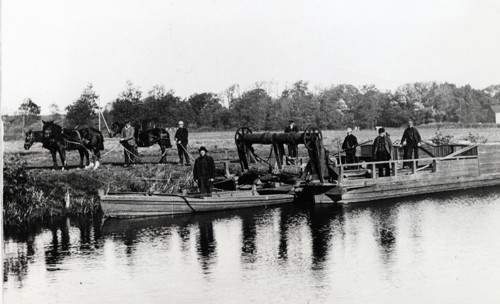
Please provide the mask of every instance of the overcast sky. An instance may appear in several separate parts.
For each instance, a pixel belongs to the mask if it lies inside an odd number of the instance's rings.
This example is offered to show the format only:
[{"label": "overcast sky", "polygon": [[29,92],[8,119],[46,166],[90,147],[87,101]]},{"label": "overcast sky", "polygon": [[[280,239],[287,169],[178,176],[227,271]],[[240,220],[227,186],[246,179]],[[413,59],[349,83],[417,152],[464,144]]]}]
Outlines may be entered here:
[{"label": "overcast sky", "polygon": [[405,83],[419,81],[451,82],[460,85],[469,84],[475,88],[484,88],[492,84],[500,84],[500,0],[398,0],[258,1],[216,0],[212,1],[106,0],[2,0],[1,32],[2,54],[2,113],[13,113],[27,96],[42,107],[42,113],[49,113],[49,104],[56,103],[62,109],[77,99],[87,84],[92,83],[103,105],[113,100],[125,88],[127,79],[139,86],[145,95],[156,83],[172,89],[181,97],[204,92],[221,92],[233,84],[239,84],[244,91],[258,81],[274,81],[280,89],[298,80],[308,81],[311,87],[347,83],[355,85],[372,84],[383,90],[392,90]]}]

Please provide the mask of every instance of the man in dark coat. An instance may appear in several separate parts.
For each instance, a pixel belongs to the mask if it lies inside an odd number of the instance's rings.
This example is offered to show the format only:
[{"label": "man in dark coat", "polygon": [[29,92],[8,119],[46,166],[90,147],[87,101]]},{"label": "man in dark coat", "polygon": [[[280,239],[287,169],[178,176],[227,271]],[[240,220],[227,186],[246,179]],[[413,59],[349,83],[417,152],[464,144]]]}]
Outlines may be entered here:
[{"label": "man in dark coat", "polygon": [[357,162],[356,155],[356,147],[358,144],[357,138],[352,134],[352,129],[348,127],[347,132],[347,136],[346,136],[342,145],[342,149],[345,151],[346,155],[346,163],[355,163]]},{"label": "man in dark coat", "polygon": [[125,166],[129,166],[130,162],[134,162],[135,158],[138,154],[137,148],[137,144],[134,136],[135,132],[135,131],[134,127],[130,124],[132,123],[129,119],[126,123],[125,127],[122,129],[121,134],[120,142],[123,146],[124,148],[124,152]]},{"label": "man in dark coat", "polygon": [[[404,152],[403,159],[413,159],[411,158],[418,159],[419,157],[419,148],[421,144],[421,137],[417,129],[413,125],[413,120],[408,120],[408,126],[405,130],[402,137],[401,142],[403,146]],[[407,162],[403,164],[406,166],[413,167],[413,162]]]},{"label": "man in dark coat", "polygon": [[[385,133],[385,128],[379,128],[378,131],[379,135],[374,141],[372,149],[372,157],[374,161],[387,161],[391,159],[392,151],[392,142],[389,135]],[[379,177],[386,176],[390,176],[390,166],[388,162],[383,164],[377,164],[378,171]]]},{"label": "man in dark coat", "polygon": [[175,140],[177,145],[179,160],[179,164],[182,165],[184,161],[184,157],[186,161],[186,165],[189,166],[190,164],[190,156],[187,151],[188,139],[188,132],[187,128],[184,127],[184,125],[183,121],[179,121],[178,126],[179,127],[176,132],[175,136]]},{"label": "man in dark coat", "polygon": [[[291,157],[296,158],[298,154],[298,146],[295,144],[288,144],[288,151],[289,157]],[[297,133],[298,131],[298,130],[297,126],[294,125],[294,121],[293,120],[289,120],[289,126],[286,127],[284,131],[286,133]]]},{"label": "man in dark coat", "polygon": [[199,152],[200,156],[195,160],[193,171],[193,176],[194,180],[198,185],[201,194],[210,194],[213,181],[215,177],[215,165],[212,157],[206,155],[207,151],[205,147],[200,147]]}]

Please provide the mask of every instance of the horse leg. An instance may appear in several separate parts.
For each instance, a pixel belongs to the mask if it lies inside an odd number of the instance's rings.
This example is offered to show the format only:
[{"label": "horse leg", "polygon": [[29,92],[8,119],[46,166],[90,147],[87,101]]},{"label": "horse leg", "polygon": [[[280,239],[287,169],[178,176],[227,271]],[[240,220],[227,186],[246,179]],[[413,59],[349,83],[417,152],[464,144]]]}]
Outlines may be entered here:
[{"label": "horse leg", "polygon": [[53,162],[53,169],[58,170],[57,159],[57,150],[55,149],[51,149],[50,151],[52,156]]},{"label": "horse leg", "polygon": [[159,162],[159,163],[163,163],[164,159],[166,163],[166,148],[164,144],[163,143],[159,143],[161,150],[162,156]]},{"label": "horse leg", "polygon": [[96,170],[99,166],[100,164],[99,160],[100,162],[100,151],[97,147],[95,150],[94,148],[93,162],[94,160],[94,168],[92,169]]},{"label": "horse leg", "polygon": [[78,150],[80,157],[80,166],[78,167],[83,168],[84,168],[84,151],[83,153],[82,149],[78,149]]},{"label": "horse leg", "polygon": [[62,170],[65,170],[67,166],[65,152],[64,148],[59,148],[59,154],[61,159],[62,165]]},{"label": "horse leg", "polygon": [[92,168],[94,164],[90,162],[89,152],[86,148],[84,151],[84,153],[86,160],[86,164],[85,169],[90,169]]}]

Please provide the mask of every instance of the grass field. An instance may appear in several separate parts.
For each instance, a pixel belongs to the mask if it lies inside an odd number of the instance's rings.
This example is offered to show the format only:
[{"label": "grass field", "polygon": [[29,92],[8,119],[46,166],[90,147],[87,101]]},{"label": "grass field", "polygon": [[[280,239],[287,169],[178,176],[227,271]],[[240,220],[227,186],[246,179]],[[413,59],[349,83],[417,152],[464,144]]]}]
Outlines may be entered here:
[{"label": "grass field", "polygon": [[[235,133],[231,131],[220,132],[190,133],[188,149],[193,158],[198,157],[197,149],[201,146],[205,146],[208,150],[215,160],[237,160],[237,155],[234,140]],[[40,143],[36,143],[27,151],[23,149],[24,142],[20,140],[4,142],[4,159],[7,164],[11,155],[17,154],[26,161],[29,166],[52,166],[52,159],[48,150],[43,149]],[[462,142],[471,134],[476,137],[486,138],[488,142],[500,142],[500,129],[496,128],[472,129],[441,129],[440,132],[444,135],[448,135],[453,136],[453,141],[457,143]],[[123,151],[117,138],[105,138],[105,149],[102,153],[102,164],[118,164],[123,163]],[[346,134],[343,130],[341,131],[323,131],[324,144],[327,149],[334,152],[337,152]],[[143,163],[157,163],[162,156],[158,144],[147,148],[139,148],[139,154]],[[358,139],[359,143],[365,142],[371,140],[376,137],[377,133],[375,130],[362,130],[354,133]],[[68,165],[75,166],[79,164],[79,155],[77,151],[67,151]],[[437,129],[423,128],[419,130],[423,139],[428,140],[435,136]],[[399,142],[404,129],[386,129],[395,143]],[[177,150],[175,146],[167,151],[167,162],[174,163],[178,162]],[[264,155],[268,154],[270,146],[263,146],[255,145],[256,151]],[[299,147],[299,153],[305,155],[304,149]],[[58,156],[58,163],[60,166],[60,160]]]}]

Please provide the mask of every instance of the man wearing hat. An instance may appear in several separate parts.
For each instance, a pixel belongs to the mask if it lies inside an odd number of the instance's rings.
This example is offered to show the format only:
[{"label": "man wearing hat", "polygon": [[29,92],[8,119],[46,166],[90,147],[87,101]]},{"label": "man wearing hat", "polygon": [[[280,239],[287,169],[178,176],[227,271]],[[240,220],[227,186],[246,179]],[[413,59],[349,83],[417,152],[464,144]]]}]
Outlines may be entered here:
[{"label": "man wearing hat", "polygon": [[179,121],[178,126],[178,128],[175,135],[175,140],[177,145],[179,160],[179,164],[182,165],[184,161],[184,157],[186,160],[186,165],[190,165],[190,156],[187,151],[188,139],[188,132],[187,128],[184,127],[184,125],[183,121]]},{"label": "man wearing hat", "polygon": [[[384,128],[379,128],[378,131],[379,135],[374,141],[372,151],[372,155],[373,161],[387,161],[391,159],[392,151],[392,142],[389,135],[386,133]],[[390,176],[390,166],[388,162],[383,164],[377,164],[379,175],[379,177],[386,176]]]},{"label": "man wearing hat", "polygon": [[358,144],[357,138],[352,134],[352,130],[351,128],[347,128],[347,136],[346,136],[342,145],[342,150],[344,150],[346,154],[346,163],[355,163],[357,162],[356,157],[356,147]]},{"label": "man wearing hat", "polygon": [[[418,159],[419,157],[419,148],[421,144],[421,137],[418,131],[413,124],[413,120],[409,119],[408,122],[408,126],[405,130],[401,140],[401,142],[404,148],[404,159],[413,159],[411,158]],[[408,162],[404,163],[404,167],[405,166],[413,167],[413,162]]]},{"label": "man wearing hat", "polygon": [[206,155],[207,151],[205,147],[199,147],[199,157],[195,161],[193,171],[193,176],[194,180],[198,185],[201,194],[210,194],[213,181],[215,177],[215,165],[212,157]]},{"label": "man wearing hat", "polygon": [[[298,148],[296,144],[288,144],[288,151],[289,157],[291,157],[296,158],[298,154]],[[294,120],[289,120],[289,126],[286,127],[284,131],[286,133],[296,133],[298,132],[298,128],[294,125]]]},{"label": "man wearing hat", "polygon": [[129,166],[130,162],[134,162],[136,154],[137,155],[138,155],[137,146],[134,135],[135,135],[135,130],[131,123],[130,119],[126,121],[126,124],[122,130],[121,133],[120,143],[122,144],[124,148],[124,152],[125,166]]}]

